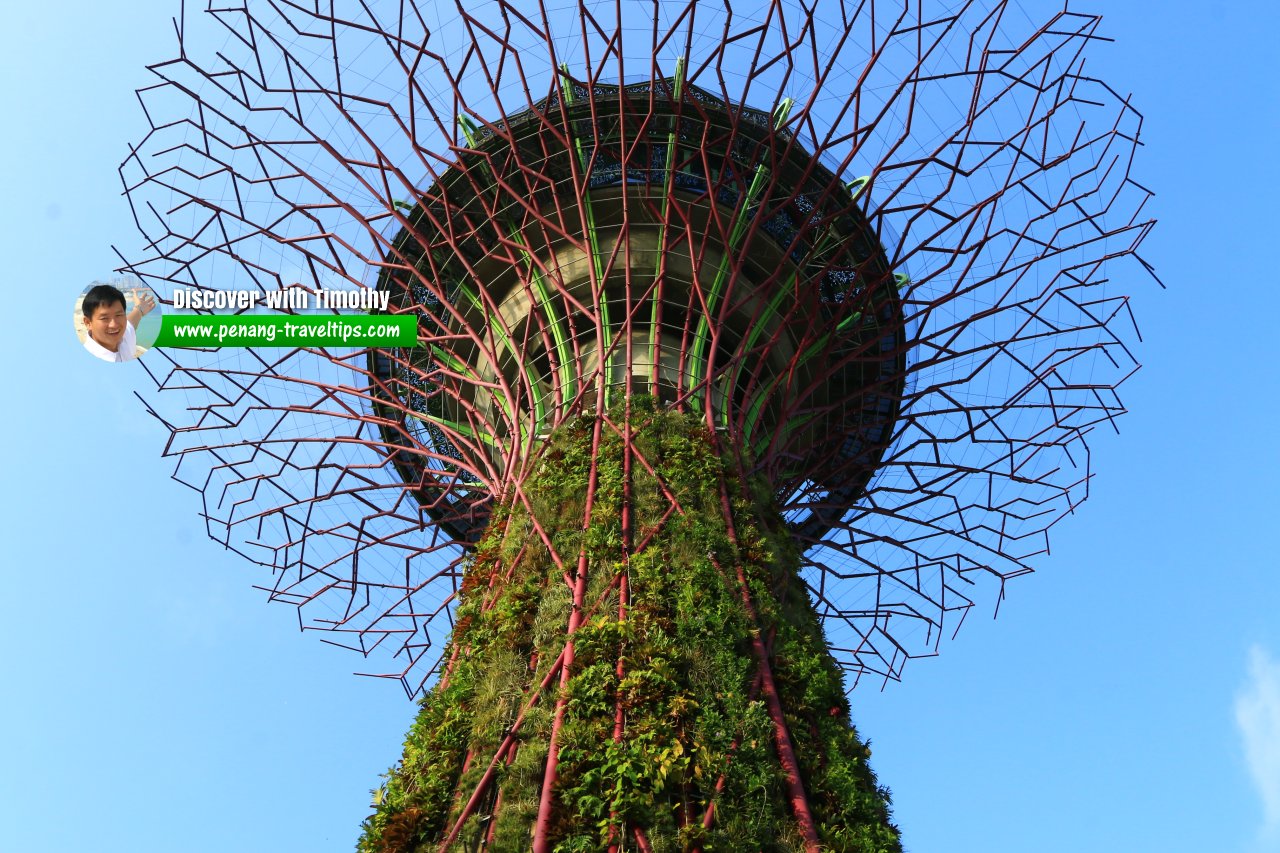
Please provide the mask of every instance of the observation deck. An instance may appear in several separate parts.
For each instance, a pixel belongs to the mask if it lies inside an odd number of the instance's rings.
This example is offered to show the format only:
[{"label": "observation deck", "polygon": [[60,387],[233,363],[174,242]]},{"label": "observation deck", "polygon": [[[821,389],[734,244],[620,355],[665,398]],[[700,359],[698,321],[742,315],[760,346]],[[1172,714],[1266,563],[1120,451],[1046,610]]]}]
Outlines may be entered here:
[{"label": "observation deck", "polygon": [[866,179],[847,184],[809,154],[785,125],[789,101],[770,114],[728,102],[677,77],[630,85],[585,85],[563,78],[560,90],[522,112],[483,128],[461,120],[467,143],[455,163],[409,205],[378,282],[395,312],[418,314],[423,348],[372,351],[369,364],[382,398],[377,406],[394,466],[441,528],[464,544],[476,541],[486,522],[490,499],[559,424],[630,395],[651,395],[664,405],[699,412],[771,482],[794,534],[811,541],[821,537],[863,492],[892,437],[904,386],[908,342],[898,284],[876,228],[857,201]]}]

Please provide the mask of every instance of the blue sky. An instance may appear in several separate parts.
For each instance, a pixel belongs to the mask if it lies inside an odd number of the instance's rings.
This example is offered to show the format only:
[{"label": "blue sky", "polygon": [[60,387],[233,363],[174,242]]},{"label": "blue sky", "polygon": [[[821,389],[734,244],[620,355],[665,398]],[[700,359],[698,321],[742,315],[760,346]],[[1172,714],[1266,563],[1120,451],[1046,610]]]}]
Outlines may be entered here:
[{"label": "blue sky", "polygon": [[[1103,28],[1120,43],[1094,52],[1094,70],[1133,97],[1147,119],[1138,179],[1157,192],[1154,211],[1162,221],[1144,250],[1170,289],[1134,280],[1131,295],[1145,341],[1136,354],[1146,366],[1126,387],[1121,434],[1092,442],[1097,477],[1083,510],[1060,525],[1039,573],[1013,583],[996,622],[984,601],[938,658],[910,663],[901,684],[860,688],[853,698],[857,723],[873,743],[875,769],[893,790],[908,849],[917,853],[1074,851],[1275,853],[1280,850],[1280,578],[1272,535],[1280,461],[1274,357],[1280,294],[1273,268],[1280,86],[1273,68],[1280,10],[1269,3],[1112,4]],[[28,4],[9,11],[0,43],[5,248],[14,317],[2,342],[10,416],[0,424],[2,501],[0,704],[0,849],[41,851],[318,851],[351,849],[373,785],[395,756],[414,709],[394,683],[352,677],[364,662],[298,631],[292,610],[264,604],[252,567],[204,539],[197,495],[168,479],[171,466],[159,458],[164,438],[131,395],[146,386],[141,370],[95,363],[77,348],[69,317],[76,294],[118,264],[110,246],[133,238],[115,167],[146,128],[131,90],[148,82],[144,64],[170,56],[176,2],[141,0],[122,12],[96,4]]]}]

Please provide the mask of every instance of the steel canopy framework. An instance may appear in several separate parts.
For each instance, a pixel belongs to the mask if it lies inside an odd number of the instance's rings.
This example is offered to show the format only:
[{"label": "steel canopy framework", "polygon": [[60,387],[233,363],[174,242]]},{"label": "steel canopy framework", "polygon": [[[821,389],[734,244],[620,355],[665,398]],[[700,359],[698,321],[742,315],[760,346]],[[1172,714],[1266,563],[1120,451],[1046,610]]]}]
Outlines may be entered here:
[{"label": "steel canopy framework", "polygon": [[423,348],[402,351],[345,349],[166,351],[154,412],[169,426],[177,479],[200,491],[209,535],[269,570],[262,585],[332,642],[392,660],[389,674],[415,693],[438,674],[467,555],[494,499],[511,500],[538,461],[543,437],[568,420],[639,392],[692,412],[746,451],[748,474],[767,478],[804,553],[804,581],[851,687],[866,673],[896,679],[908,657],[931,654],[982,593],[994,595],[1047,551],[1047,530],[1085,498],[1090,475],[1086,435],[1124,411],[1114,390],[1135,370],[1128,300],[1110,280],[1116,270],[1140,272],[1148,192],[1129,176],[1142,120],[1125,98],[1087,72],[1083,51],[1099,40],[1097,17],[1061,10],[1037,22],[1008,2],[962,3],[936,15],[912,4],[772,2],[753,14],[700,0],[615,5],[579,3],[390,4],[385,10],[274,3],[207,10],[216,28],[179,22],[180,57],[151,67],[159,81],[139,94],[153,128],[121,169],[144,245],[124,265],[164,295],[176,287],[277,290],[343,287],[389,289],[395,311],[417,313]]}]

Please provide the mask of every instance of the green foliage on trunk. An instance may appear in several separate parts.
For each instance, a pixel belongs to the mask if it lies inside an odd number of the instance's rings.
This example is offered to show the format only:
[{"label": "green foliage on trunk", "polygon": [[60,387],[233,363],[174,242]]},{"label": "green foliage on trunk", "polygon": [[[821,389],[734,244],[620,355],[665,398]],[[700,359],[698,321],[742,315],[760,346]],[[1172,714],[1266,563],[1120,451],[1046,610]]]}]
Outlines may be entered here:
[{"label": "green foliage on trunk", "polygon": [[[367,819],[358,849],[367,853],[407,853],[437,849],[534,690],[563,651],[577,555],[585,550],[588,568],[585,618],[573,637],[573,660],[567,685],[550,835],[555,851],[603,851],[615,837],[634,850],[633,828],[641,827],[654,851],[780,851],[801,849],[750,642],[756,631],[770,649],[773,672],[824,848],[869,853],[900,852],[899,834],[889,820],[889,797],[867,765],[869,752],[852,727],[841,680],[797,573],[798,555],[763,483],[742,489],[734,460],[722,460],[705,428],[692,417],[655,409],[648,399],[633,399],[629,416],[636,455],[630,469],[631,542],[624,541],[624,441],[614,428],[602,424],[596,490],[589,527],[582,523],[592,464],[595,419],[583,418],[553,435],[538,470],[523,487],[530,509],[515,500],[494,517],[467,570],[448,658],[454,658],[447,681],[425,696],[400,761],[374,795],[378,810]],[[524,851],[529,848],[559,689],[558,675],[523,717],[513,754],[500,767],[453,847],[458,850]],[[531,519],[536,518],[566,564],[557,567]],[[729,491],[736,544],[722,512],[722,481]],[[760,621],[754,625],[743,604],[740,569]],[[624,575],[630,592],[624,618],[619,616],[619,578]],[[703,817],[712,802],[715,820],[704,830]],[[621,738],[614,738],[617,713],[624,721]],[[660,482],[682,509],[668,514],[671,503]]]}]

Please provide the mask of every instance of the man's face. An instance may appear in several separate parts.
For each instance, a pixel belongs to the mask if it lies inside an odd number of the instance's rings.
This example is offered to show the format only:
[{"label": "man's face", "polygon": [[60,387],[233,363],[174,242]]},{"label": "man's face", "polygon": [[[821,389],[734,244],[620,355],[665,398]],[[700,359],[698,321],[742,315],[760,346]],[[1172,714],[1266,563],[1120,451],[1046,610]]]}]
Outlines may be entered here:
[{"label": "man's face", "polygon": [[124,335],[127,319],[124,305],[117,303],[109,303],[98,306],[91,317],[85,317],[85,325],[90,336],[100,345],[112,352],[117,352]]}]

